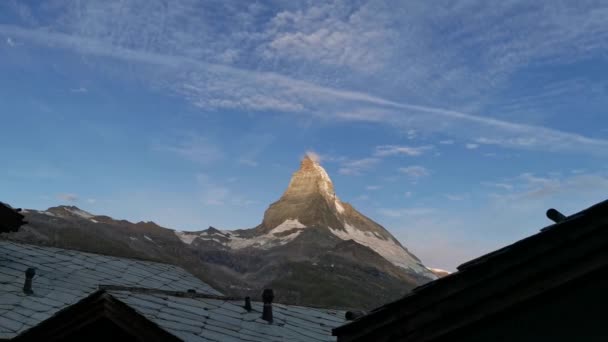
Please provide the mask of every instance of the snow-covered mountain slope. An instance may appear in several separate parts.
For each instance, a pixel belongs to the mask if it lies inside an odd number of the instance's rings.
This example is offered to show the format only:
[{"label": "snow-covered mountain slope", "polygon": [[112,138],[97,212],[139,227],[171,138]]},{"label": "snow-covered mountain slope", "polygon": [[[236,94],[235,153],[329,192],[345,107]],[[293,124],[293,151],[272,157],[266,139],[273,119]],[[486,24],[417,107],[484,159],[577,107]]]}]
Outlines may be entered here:
[{"label": "snow-covered mountain slope", "polygon": [[393,264],[430,279],[436,279],[436,275],[423,265],[419,259],[411,253],[382,226],[360,213],[349,204],[341,201],[335,192],[333,183],[324,168],[315,160],[307,156],[302,161],[299,169],[293,175],[285,192],[278,201],[270,205],[264,215],[262,223],[254,229],[233,231],[206,230],[201,232],[176,232],[179,238],[186,243],[190,244],[197,239],[204,241],[213,241],[226,248],[233,249],[251,248],[268,249],[288,244],[297,239],[306,228],[321,228],[318,234],[329,234],[341,240],[352,240],[371,249]]}]

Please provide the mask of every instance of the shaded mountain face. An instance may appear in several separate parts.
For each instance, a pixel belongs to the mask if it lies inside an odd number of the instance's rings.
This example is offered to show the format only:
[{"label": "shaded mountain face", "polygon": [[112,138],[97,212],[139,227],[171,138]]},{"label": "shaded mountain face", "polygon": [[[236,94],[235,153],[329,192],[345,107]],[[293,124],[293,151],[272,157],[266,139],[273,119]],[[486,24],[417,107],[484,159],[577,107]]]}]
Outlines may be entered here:
[{"label": "shaded mountain face", "polygon": [[28,222],[19,232],[0,235],[7,239],[118,256],[147,259],[178,264],[227,295],[259,297],[262,288],[274,288],[277,302],[313,306],[369,309],[401,297],[413,288],[438,277],[425,267],[384,228],[339,199],[335,194],[333,185],[325,170],[315,161],[307,156],[294,174],[285,193],[265,213],[261,224],[254,228],[229,231],[212,227],[198,232],[180,232],[159,226],[152,222],[131,222],[93,214],[72,206],[51,207],[45,211],[22,210]]}]

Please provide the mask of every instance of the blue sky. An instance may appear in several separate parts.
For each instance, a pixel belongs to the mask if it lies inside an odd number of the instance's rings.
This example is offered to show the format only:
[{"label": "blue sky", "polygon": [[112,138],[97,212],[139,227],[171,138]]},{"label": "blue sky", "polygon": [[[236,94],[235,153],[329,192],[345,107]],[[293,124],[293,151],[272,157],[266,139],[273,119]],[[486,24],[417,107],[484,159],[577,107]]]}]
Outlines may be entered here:
[{"label": "blue sky", "polygon": [[17,206],[40,209],[59,204],[72,204],[96,213],[137,221],[150,220],[175,229],[244,228],[257,226],[267,205],[280,197],[306,150],[319,154],[341,198],[386,227],[429,266],[453,269],[460,263],[531,234],[549,223],[543,213],[551,206],[569,214],[607,198],[608,189],[608,4],[598,1],[436,1],[427,3],[396,1],[267,2],[215,1],[18,1],[0,2],[0,99],[2,123],[0,149],[6,164],[0,170],[0,199]]}]

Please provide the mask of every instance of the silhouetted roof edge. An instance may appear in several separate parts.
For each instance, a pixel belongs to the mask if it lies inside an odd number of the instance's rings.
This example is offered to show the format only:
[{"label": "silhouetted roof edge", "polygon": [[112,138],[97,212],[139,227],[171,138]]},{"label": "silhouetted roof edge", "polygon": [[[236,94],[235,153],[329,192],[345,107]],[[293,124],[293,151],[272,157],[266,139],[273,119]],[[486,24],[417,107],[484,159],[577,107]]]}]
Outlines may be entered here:
[{"label": "silhouetted roof edge", "polygon": [[339,336],[348,333],[354,333],[368,326],[383,326],[397,320],[396,316],[401,317],[413,317],[416,311],[437,303],[462,291],[482,285],[488,279],[503,277],[509,276],[501,271],[523,265],[537,255],[545,254],[549,251],[555,251],[557,245],[576,237],[590,234],[602,226],[602,222],[594,219],[599,217],[605,220],[604,224],[608,224],[608,199],[568,217],[564,221],[547,226],[538,233],[518,241],[512,244],[464,263],[458,267],[458,271],[449,275],[416,288],[410,293],[400,299],[375,309],[365,316],[337,328],[333,329],[333,334]]},{"label": "silhouetted roof edge", "polygon": [[49,318],[17,335],[11,341],[31,341],[43,338],[54,340],[59,340],[89,323],[102,316],[107,318],[123,329],[138,337],[144,337],[150,341],[181,341],[181,340],[144,316],[128,305],[115,298],[105,290],[101,289],[73,304],[65,307]]}]

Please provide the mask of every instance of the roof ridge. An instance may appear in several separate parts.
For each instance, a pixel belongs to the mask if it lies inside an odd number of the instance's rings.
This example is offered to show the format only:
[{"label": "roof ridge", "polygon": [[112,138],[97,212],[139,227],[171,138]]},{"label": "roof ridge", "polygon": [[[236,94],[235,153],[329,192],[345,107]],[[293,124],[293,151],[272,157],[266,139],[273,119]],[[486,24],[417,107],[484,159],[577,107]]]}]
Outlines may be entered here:
[{"label": "roof ridge", "polygon": [[10,244],[17,245],[23,248],[36,248],[51,249],[55,250],[72,252],[84,254],[92,254],[92,255],[118,259],[125,260],[131,260],[137,262],[141,262],[155,264],[165,265],[179,268],[185,270],[182,266],[170,263],[152,260],[135,257],[118,256],[105,254],[75,249],[64,248],[60,247],[43,245],[31,243],[26,243],[12,240],[0,237],[0,243],[6,243]]},{"label": "roof ridge", "polygon": [[245,300],[245,298],[229,296],[207,294],[203,293],[195,292],[194,290],[182,291],[166,290],[154,288],[137,287],[118,285],[107,285],[102,284],[98,285],[99,290],[112,291],[126,291],[135,293],[148,294],[163,294],[176,297],[195,298],[215,299],[222,300],[230,301],[237,300]]},{"label": "roof ridge", "polygon": [[[213,299],[229,301],[244,301],[245,297],[228,296],[220,295],[214,295],[197,292],[180,291],[172,290],[166,290],[154,288],[139,287],[118,285],[111,285],[102,284],[98,285],[98,290],[113,291],[125,291],[143,294],[161,294],[171,296],[189,298],[194,298]],[[278,302],[273,302],[273,305],[293,307],[296,308],[308,309],[325,311],[329,310],[332,311],[348,311],[350,308],[331,308],[315,306],[309,306],[289,304]],[[260,300],[252,300],[252,302],[256,302],[263,303]]]}]

